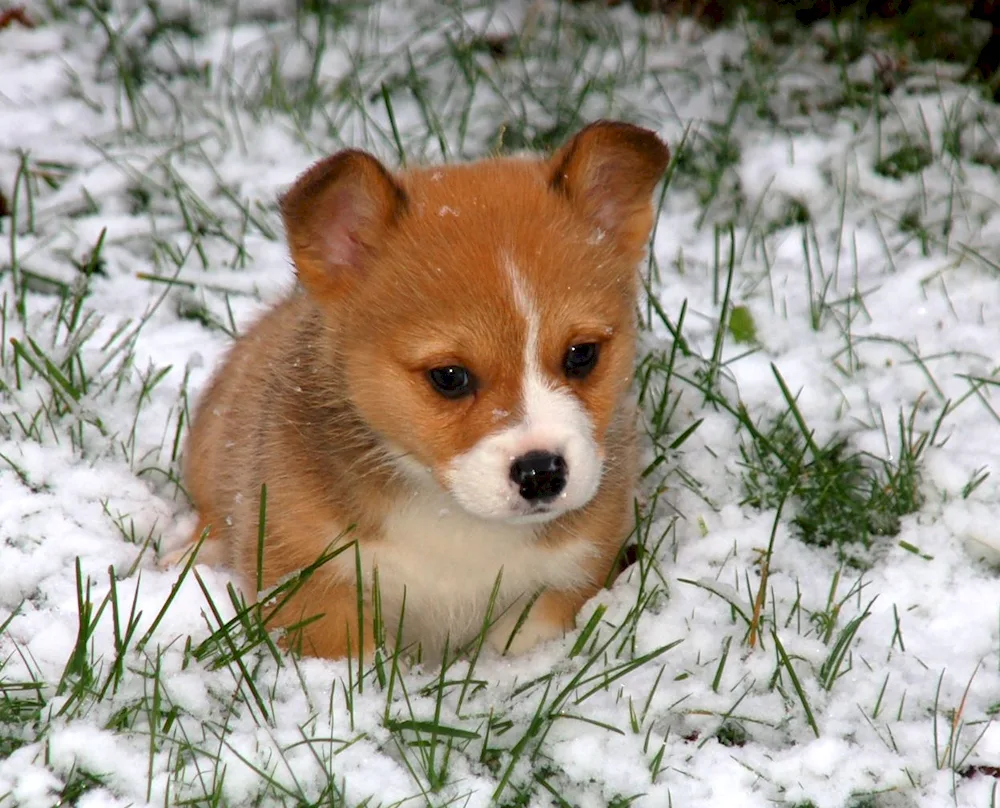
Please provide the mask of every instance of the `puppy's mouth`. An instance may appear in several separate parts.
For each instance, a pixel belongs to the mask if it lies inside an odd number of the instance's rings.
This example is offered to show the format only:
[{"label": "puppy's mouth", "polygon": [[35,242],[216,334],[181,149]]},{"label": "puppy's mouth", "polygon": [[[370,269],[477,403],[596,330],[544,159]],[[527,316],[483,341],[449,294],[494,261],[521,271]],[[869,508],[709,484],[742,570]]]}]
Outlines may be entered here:
[{"label": "puppy's mouth", "polygon": [[568,440],[556,449],[530,448],[526,451],[511,451],[509,438],[502,434],[484,440],[470,451],[458,456],[442,467],[425,465],[412,454],[400,452],[392,457],[395,468],[419,490],[427,491],[432,488],[445,495],[469,515],[490,522],[513,525],[542,525],[587,505],[596,494],[603,474],[603,464],[600,449],[591,440]]},{"label": "puppy's mouth", "polygon": [[565,491],[556,496],[542,500],[531,501],[524,498],[515,481],[509,480],[505,484],[506,491],[500,496],[490,495],[488,491],[479,491],[471,497],[456,489],[443,475],[439,475],[408,453],[398,450],[393,453],[392,461],[398,472],[405,478],[422,489],[435,488],[453,499],[460,508],[471,515],[490,521],[505,522],[514,525],[542,524],[554,520],[577,505],[568,505]]},{"label": "puppy's mouth", "polygon": [[535,505],[523,510],[516,511],[507,516],[501,516],[495,517],[500,521],[505,521],[511,524],[518,525],[540,524],[551,521],[564,513],[563,510],[552,505]]},{"label": "puppy's mouth", "polygon": [[459,490],[446,486],[448,492],[465,511],[476,517],[493,522],[501,522],[513,525],[541,525],[555,520],[587,504],[591,500],[591,495],[573,491],[542,501],[526,501],[515,488],[509,488],[502,496],[490,498],[489,494],[471,497]]}]

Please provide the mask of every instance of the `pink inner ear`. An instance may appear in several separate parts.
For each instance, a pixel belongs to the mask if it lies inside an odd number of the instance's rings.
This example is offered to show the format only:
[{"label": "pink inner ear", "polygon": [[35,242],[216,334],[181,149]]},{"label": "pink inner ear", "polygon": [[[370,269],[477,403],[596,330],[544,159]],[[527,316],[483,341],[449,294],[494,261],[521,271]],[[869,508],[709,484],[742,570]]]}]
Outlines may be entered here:
[{"label": "pink inner ear", "polygon": [[632,192],[623,181],[621,167],[612,164],[593,167],[589,191],[592,214],[600,227],[605,230],[613,232],[619,229],[625,220],[633,211],[630,206]]},{"label": "pink inner ear", "polygon": [[329,267],[347,266],[357,269],[361,266],[364,243],[363,234],[365,227],[370,225],[371,213],[371,204],[360,194],[346,189],[337,191],[321,202],[325,211],[320,218],[322,230],[318,235],[323,248],[322,260]]},{"label": "pink inner ear", "polygon": [[614,232],[621,226],[625,211],[620,203],[615,199],[601,192],[595,202],[593,215],[598,225],[603,231]]},{"label": "pink inner ear", "polygon": [[329,267],[345,266],[356,268],[360,267],[362,244],[357,233],[357,227],[352,227],[350,223],[341,219],[328,224],[321,236],[324,249],[322,258]]}]

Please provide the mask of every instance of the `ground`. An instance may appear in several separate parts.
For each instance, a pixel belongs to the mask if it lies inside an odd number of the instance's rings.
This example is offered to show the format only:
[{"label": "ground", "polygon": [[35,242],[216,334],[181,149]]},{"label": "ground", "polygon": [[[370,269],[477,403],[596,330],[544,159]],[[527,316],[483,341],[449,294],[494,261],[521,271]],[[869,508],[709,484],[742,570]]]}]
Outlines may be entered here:
[{"label": "ground", "polygon": [[[850,24],[766,31],[749,18],[710,32],[687,20],[547,1],[473,4],[88,0],[27,6],[30,29],[15,21],[0,32],[0,726],[0,805],[467,805],[911,807],[1000,804],[1000,634],[1000,410],[1000,110],[953,65],[918,61],[899,40]],[[197,566],[180,577],[156,569],[155,552],[176,545],[195,524],[177,474],[189,409],[233,335],[292,284],[275,198],[311,160],[345,145],[367,147],[392,164],[556,145],[581,123],[607,115],[653,127],[674,150],[644,279],[642,358],[637,371],[646,456],[632,566],[583,610],[577,631],[514,661],[483,651],[442,668],[301,660],[279,653],[218,570]]]}]

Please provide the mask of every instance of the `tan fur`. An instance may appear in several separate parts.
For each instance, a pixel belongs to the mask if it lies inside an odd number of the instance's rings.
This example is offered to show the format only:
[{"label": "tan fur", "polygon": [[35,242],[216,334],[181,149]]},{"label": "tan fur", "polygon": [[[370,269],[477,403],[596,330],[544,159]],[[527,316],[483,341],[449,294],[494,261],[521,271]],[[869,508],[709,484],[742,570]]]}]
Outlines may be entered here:
[{"label": "tan fur", "polygon": [[[667,148],[644,129],[604,121],[587,128],[551,159],[499,158],[466,165],[420,168],[394,176],[363,152],[342,152],[312,167],[282,200],[286,228],[301,287],[265,315],[235,345],[198,405],[186,448],[184,477],[200,518],[193,542],[208,528],[204,553],[233,567],[251,594],[256,585],[260,489],[268,486],[262,584],[265,589],[313,562],[335,543],[358,541],[366,625],[359,629],[353,547],[316,571],[274,621],[285,626],[320,616],[285,641],[307,653],[335,658],[357,649],[361,632],[365,653],[372,652],[372,571],[378,567],[386,628],[392,638],[405,596],[404,639],[437,653],[446,639],[454,647],[479,631],[496,575],[503,573],[492,644],[502,650],[513,627],[510,617],[542,589],[510,651],[520,651],[571,628],[578,609],[603,585],[630,527],[636,464],[634,413],[629,391],[635,348],[636,269],[653,219],[649,196],[667,164]],[[444,470],[451,459],[520,417],[522,360],[526,339],[524,319],[512,298],[505,260],[519,267],[539,315],[540,368],[551,378],[561,378],[563,355],[576,342],[600,343],[600,362],[587,379],[561,379],[589,415],[604,463],[600,486],[590,502],[547,523],[527,526],[484,520],[462,511],[445,490]],[[473,397],[446,401],[427,384],[427,370],[449,364],[468,365],[483,382]]]}]

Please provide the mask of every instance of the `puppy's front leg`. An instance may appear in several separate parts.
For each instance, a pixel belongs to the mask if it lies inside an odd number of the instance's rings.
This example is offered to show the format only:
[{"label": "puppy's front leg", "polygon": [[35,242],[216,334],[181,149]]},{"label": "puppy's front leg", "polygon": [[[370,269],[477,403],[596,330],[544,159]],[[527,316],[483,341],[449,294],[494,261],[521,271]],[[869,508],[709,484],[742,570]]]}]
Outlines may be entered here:
[{"label": "puppy's front leg", "polygon": [[582,606],[594,593],[589,587],[586,591],[567,591],[547,590],[542,592],[531,606],[522,624],[517,626],[524,609],[516,603],[493,624],[487,636],[488,643],[500,654],[519,655],[529,650],[539,643],[558,638],[573,629],[576,614]]},{"label": "puppy's front leg", "polygon": [[372,607],[364,601],[362,619],[359,625],[357,589],[355,585],[333,580],[330,576],[319,573],[305,583],[285,602],[281,603],[283,596],[277,596],[281,605],[265,611],[268,627],[282,627],[287,630],[280,643],[283,647],[300,652],[304,655],[338,659],[349,655],[357,660],[360,645],[364,660],[373,659],[375,644]]}]

